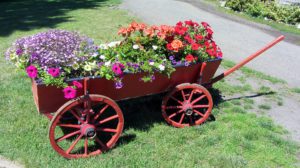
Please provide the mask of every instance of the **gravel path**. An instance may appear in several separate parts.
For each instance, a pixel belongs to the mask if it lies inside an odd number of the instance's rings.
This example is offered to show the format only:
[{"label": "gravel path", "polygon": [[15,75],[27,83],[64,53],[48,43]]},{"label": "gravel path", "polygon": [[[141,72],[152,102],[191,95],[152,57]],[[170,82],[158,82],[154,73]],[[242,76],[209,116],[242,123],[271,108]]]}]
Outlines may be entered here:
[{"label": "gravel path", "polygon": [[19,165],[19,164],[12,161],[6,159],[0,156],[0,168],[23,168],[23,166]]},{"label": "gravel path", "polygon": [[[277,31],[272,29],[267,26],[249,22],[235,17],[221,15],[220,13],[213,10],[208,6],[199,0],[196,1],[192,0],[185,2],[173,0],[124,0],[121,8],[130,10],[128,11],[137,16],[147,23],[152,24],[173,24],[180,20],[192,19],[198,21],[207,21],[212,27],[215,33],[214,38],[220,46],[224,53],[225,58],[236,62],[240,61],[244,58],[256,51],[275,38],[274,36],[281,34]],[[300,69],[300,46],[290,43],[295,38],[299,40],[300,37],[294,36],[289,36],[287,41],[283,41],[269,50],[260,57],[248,64],[247,66],[254,69],[279,78],[286,80],[291,87],[300,87],[300,79],[299,75]]]}]

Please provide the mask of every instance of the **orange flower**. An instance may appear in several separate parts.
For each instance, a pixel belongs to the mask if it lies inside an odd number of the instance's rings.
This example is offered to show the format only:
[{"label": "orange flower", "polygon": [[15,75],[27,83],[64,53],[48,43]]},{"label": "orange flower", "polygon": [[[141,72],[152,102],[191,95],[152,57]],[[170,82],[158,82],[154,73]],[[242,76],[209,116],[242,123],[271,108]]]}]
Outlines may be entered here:
[{"label": "orange flower", "polygon": [[178,52],[179,49],[183,47],[183,43],[179,40],[173,40],[171,43],[171,45],[175,52]]},{"label": "orange flower", "polygon": [[154,30],[151,28],[146,28],[148,29],[144,29],[144,33],[146,36],[153,37],[154,33]]},{"label": "orange flower", "polygon": [[142,23],[140,23],[137,28],[137,30],[143,30],[147,27],[146,24]]},{"label": "orange flower", "polygon": [[137,24],[134,20],[130,25],[130,27],[134,29],[135,31],[137,29],[139,25],[138,26],[138,22]]},{"label": "orange flower", "polygon": [[127,29],[123,27],[119,29],[118,33],[120,36],[120,34],[124,36],[128,35],[127,34]]}]

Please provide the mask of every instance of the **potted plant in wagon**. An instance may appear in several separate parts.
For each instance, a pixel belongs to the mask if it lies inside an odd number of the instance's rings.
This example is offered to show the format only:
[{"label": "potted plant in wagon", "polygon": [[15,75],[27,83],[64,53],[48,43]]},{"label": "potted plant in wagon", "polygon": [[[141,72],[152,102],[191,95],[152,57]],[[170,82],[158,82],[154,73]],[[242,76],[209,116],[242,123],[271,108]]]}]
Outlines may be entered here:
[{"label": "potted plant in wagon", "polygon": [[[142,23],[133,22],[127,27],[121,27],[118,33],[124,37],[122,41],[103,44],[96,46],[91,39],[74,32],[70,32],[62,30],[51,30],[17,40],[6,52],[6,57],[20,69],[24,69],[32,80],[32,89],[35,102],[39,112],[48,116],[51,121],[49,129],[49,137],[52,147],[61,155],[68,158],[86,157],[99,154],[113,147],[122,132],[124,121],[121,110],[115,101],[170,91],[165,97],[162,104],[163,115],[167,122],[176,127],[182,127],[201,124],[207,119],[211,112],[212,106],[212,99],[207,89],[198,84],[209,83],[221,61],[222,53],[212,38],[213,32],[208,24],[204,22],[200,24],[189,20],[184,22],[179,22],[174,26],[161,25],[157,26],[148,26]],[[68,131],[58,131],[60,127]],[[83,141],[80,146],[78,141]]]}]

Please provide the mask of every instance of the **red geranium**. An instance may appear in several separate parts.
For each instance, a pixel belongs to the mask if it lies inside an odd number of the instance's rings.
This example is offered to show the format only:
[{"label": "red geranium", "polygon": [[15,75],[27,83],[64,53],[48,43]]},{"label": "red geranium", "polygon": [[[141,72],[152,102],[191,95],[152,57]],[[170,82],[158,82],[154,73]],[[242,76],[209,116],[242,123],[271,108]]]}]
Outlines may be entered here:
[{"label": "red geranium", "polygon": [[195,35],[195,39],[199,41],[201,41],[205,38],[203,36],[199,34],[200,35]]},{"label": "red geranium", "polygon": [[186,54],[185,60],[189,62],[191,62],[195,60],[193,55],[189,54],[187,56]]},{"label": "red geranium", "polygon": [[207,27],[206,32],[207,32],[207,36],[205,36],[209,39],[212,37],[213,33],[212,29],[209,27]]},{"label": "red geranium", "polygon": [[179,21],[176,25],[177,26],[181,26],[179,27],[183,26],[183,22]]},{"label": "red geranium", "polygon": [[185,40],[191,44],[195,42],[194,41],[190,36],[191,35],[186,35],[184,38]]},{"label": "red geranium", "polygon": [[188,20],[184,22],[186,23],[185,24],[190,26],[194,26],[194,22],[192,20]]},{"label": "red geranium", "polygon": [[202,27],[206,27],[204,28],[211,26],[206,22],[202,22],[200,23],[204,26]]},{"label": "red geranium", "polygon": [[196,43],[193,43],[191,46],[193,51],[194,49],[195,51],[199,49],[200,45]]},{"label": "red geranium", "polygon": [[175,28],[175,33],[179,35],[183,35],[187,32],[188,28],[187,27],[177,26]]}]

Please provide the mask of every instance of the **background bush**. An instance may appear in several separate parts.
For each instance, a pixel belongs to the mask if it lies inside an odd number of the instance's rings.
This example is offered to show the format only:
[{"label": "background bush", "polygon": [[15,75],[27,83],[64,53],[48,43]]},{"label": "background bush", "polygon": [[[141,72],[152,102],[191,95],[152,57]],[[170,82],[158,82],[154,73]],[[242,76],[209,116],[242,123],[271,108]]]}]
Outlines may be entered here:
[{"label": "background bush", "polygon": [[281,5],[277,4],[275,0],[227,0],[225,6],[235,11],[242,12],[254,17],[258,17],[265,18],[278,22],[295,25],[299,23],[300,23],[300,8],[299,6],[287,5]]}]

